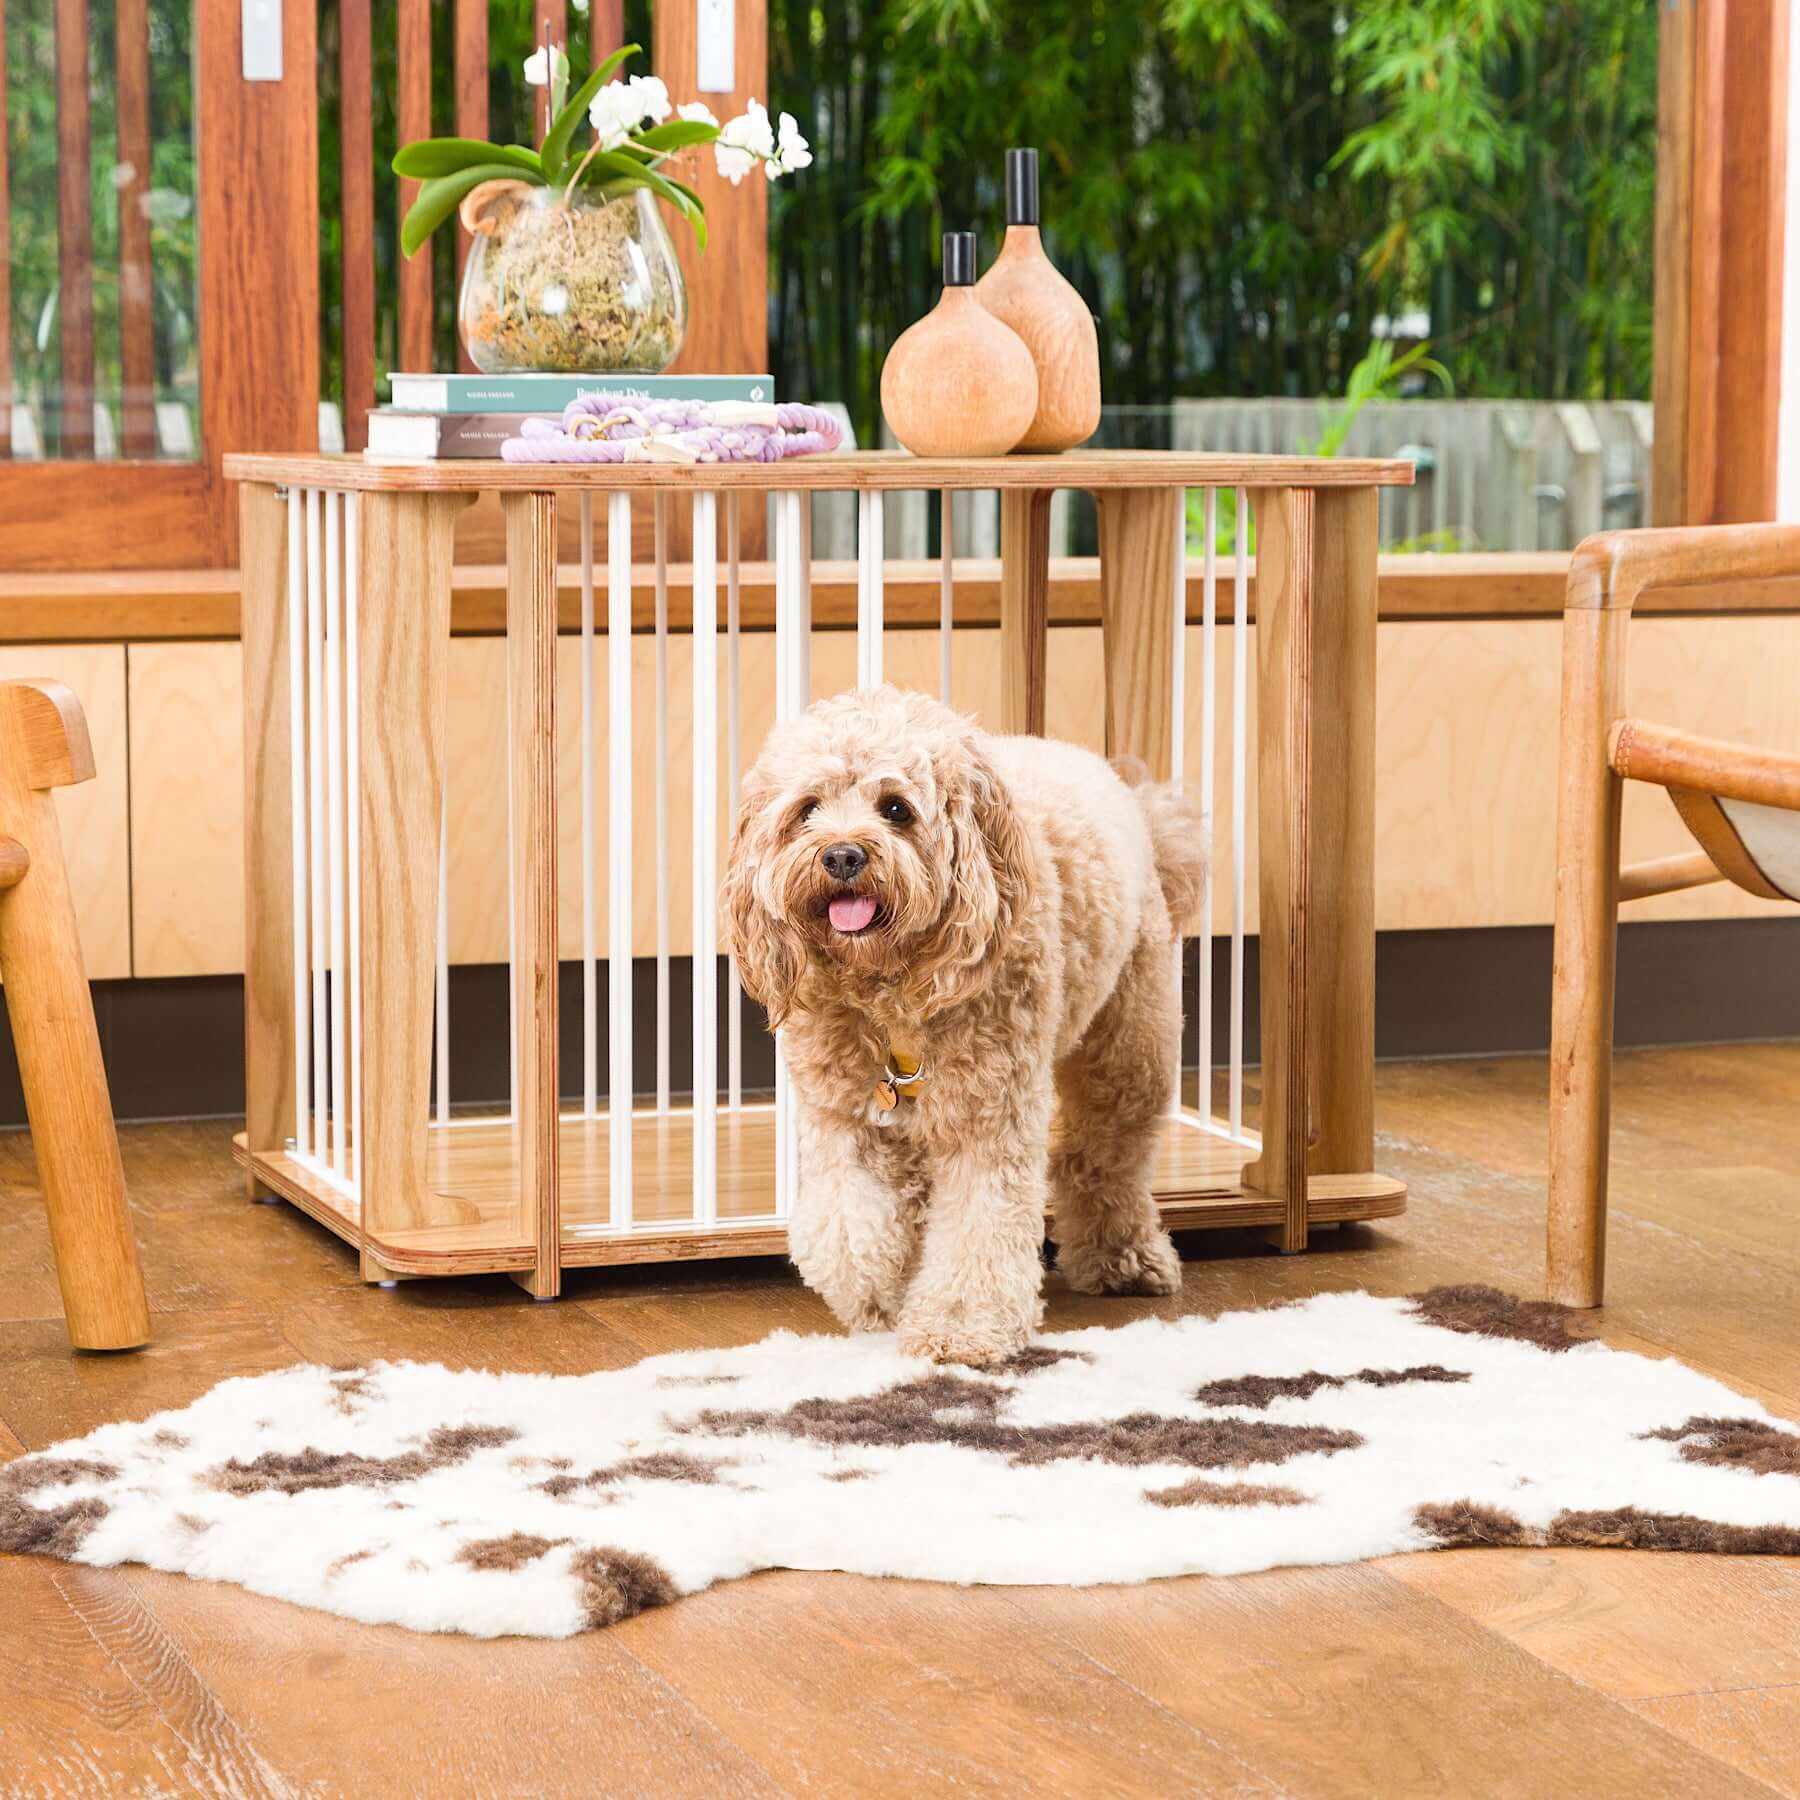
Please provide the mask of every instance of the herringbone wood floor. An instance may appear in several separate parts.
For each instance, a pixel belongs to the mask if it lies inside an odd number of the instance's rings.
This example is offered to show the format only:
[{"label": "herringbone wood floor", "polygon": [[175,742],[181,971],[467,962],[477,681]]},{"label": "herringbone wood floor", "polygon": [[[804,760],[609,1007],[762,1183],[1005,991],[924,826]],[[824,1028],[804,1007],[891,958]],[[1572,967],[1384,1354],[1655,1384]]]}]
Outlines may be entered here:
[{"label": "herringbone wood floor", "polygon": [[[759,1575],[576,1641],[483,1643],[372,1629],[181,1578],[0,1558],[0,1794],[563,1795],[909,1794],[1676,1795],[1800,1794],[1800,1564],[1603,1551],[1466,1551],[1111,1591],[973,1590],[790,1572]],[[292,1210],[246,1206],[223,1123],[135,1127],[123,1134],[157,1334],[140,1355],[74,1358],[66,1349],[27,1139],[0,1137],[0,1457],[192,1398],[220,1378],[308,1359],[418,1358],[563,1372],[618,1365],[669,1348],[752,1341],[776,1326],[829,1329],[824,1309],[779,1265],[715,1265],[576,1279],[563,1303],[535,1307],[503,1279],[365,1290],[346,1249]],[[1646,1053],[1621,1059],[1610,1304],[1594,1329],[1645,1354],[1677,1353],[1800,1420],[1800,1044]],[[1192,1241],[1182,1295],[1163,1303],[1079,1300],[1050,1280],[1052,1327],[1132,1317],[1147,1308],[1210,1312],[1351,1284],[1393,1294],[1468,1279],[1535,1294],[1540,1274],[1545,1072],[1539,1060],[1384,1066],[1378,1082],[1383,1165],[1412,1183],[1412,1210],[1391,1228],[1328,1232],[1306,1258],[1285,1259],[1231,1235]]]}]

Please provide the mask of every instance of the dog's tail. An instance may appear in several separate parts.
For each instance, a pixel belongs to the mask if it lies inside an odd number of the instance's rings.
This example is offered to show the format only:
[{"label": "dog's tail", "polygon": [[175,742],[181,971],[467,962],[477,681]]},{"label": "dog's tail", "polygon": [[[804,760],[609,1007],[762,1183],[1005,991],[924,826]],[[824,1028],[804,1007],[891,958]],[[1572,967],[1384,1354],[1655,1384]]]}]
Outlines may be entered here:
[{"label": "dog's tail", "polygon": [[1172,918],[1179,923],[1189,922],[1200,899],[1209,850],[1204,833],[1204,816],[1200,802],[1179,783],[1150,783],[1145,766],[1132,759],[1117,759],[1113,766],[1130,787],[1150,829],[1156,872]]}]

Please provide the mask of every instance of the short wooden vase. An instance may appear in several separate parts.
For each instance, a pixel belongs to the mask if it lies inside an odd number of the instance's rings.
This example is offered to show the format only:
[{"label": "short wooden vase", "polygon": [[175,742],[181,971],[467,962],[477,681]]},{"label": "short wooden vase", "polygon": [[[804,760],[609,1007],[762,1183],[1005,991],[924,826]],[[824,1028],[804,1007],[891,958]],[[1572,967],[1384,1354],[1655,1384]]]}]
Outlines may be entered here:
[{"label": "short wooden vase", "polygon": [[938,306],[903,332],[890,349],[881,374],[881,406],[889,427],[901,445],[918,456],[995,456],[1010,452],[1031,425],[1038,410],[1038,380],[1032,356],[1020,338],[979,303],[974,286],[975,240],[973,233],[949,233],[944,236],[944,288]]},{"label": "short wooden vase", "polygon": [[1027,452],[1059,452],[1086,442],[1098,426],[1102,409],[1097,336],[1093,317],[1077,290],[1058,272],[1045,253],[1040,238],[1037,151],[1014,149],[1007,151],[1006,184],[1008,227],[1000,255],[974,290],[981,305],[1020,338],[1034,359],[1039,396],[1034,416],[1016,447]]}]

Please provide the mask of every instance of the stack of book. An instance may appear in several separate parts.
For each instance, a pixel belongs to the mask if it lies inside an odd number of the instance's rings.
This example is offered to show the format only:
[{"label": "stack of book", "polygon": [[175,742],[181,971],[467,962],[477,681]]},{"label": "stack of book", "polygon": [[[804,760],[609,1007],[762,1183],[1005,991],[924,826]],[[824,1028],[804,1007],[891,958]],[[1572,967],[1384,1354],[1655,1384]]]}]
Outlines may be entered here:
[{"label": "stack of book", "polygon": [[498,457],[504,440],[518,436],[526,418],[559,419],[566,405],[575,399],[597,396],[631,399],[773,402],[775,385],[769,375],[646,375],[588,376],[553,373],[523,373],[507,375],[394,373],[391,377],[392,404],[369,412],[366,458],[385,462]]}]

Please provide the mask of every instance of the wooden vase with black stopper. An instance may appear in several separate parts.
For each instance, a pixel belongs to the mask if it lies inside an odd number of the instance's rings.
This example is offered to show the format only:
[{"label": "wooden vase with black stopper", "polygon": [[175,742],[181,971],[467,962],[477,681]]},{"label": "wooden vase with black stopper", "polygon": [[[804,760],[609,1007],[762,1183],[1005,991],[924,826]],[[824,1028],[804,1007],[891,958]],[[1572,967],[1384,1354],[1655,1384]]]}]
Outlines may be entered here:
[{"label": "wooden vase with black stopper", "polygon": [[1048,259],[1041,241],[1037,150],[1016,148],[1006,153],[1007,230],[999,257],[974,289],[978,302],[1022,340],[1035,362],[1038,390],[1036,413],[1016,447],[1022,451],[1057,452],[1086,442],[1100,422],[1101,397],[1097,334],[1093,318],[1083,298]]},{"label": "wooden vase with black stopper", "polygon": [[980,304],[975,296],[976,241],[974,233],[945,233],[942,248],[943,290],[938,306],[903,332],[888,353],[881,375],[881,406],[889,428],[902,446],[920,456],[988,456],[1010,452],[1035,418],[1038,403],[1037,378],[1032,356],[1018,336]]}]

